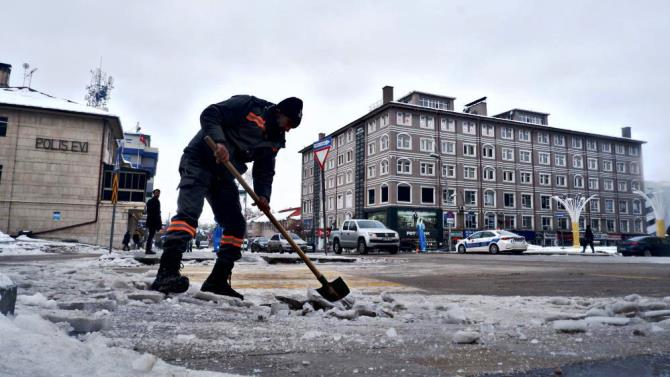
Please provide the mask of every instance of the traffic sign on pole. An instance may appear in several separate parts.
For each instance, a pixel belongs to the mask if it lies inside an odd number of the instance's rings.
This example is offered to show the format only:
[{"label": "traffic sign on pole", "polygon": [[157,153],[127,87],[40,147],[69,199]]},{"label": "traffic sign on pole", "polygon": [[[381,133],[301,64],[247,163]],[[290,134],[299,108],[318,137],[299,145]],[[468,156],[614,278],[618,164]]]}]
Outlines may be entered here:
[{"label": "traffic sign on pole", "polygon": [[328,137],[313,144],[313,149],[315,157],[321,168],[323,171],[324,164],[332,145],[332,138]]}]

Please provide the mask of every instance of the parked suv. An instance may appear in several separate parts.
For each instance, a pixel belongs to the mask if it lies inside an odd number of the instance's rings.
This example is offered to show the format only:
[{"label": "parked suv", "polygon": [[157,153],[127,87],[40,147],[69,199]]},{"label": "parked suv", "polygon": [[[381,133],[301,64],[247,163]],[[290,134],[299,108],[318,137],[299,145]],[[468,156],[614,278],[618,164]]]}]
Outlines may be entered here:
[{"label": "parked suv", "polygon": [[[282,253],[287,252],[292,253],[293,249],[289,243],[280,233],[275,233],[270,239],[267,243],[267,252],[277,252]],[[290,233],[293,240],[301,250],[305,253],[313,251],[311,246],[309,245],[297,235]]]},{"label": "parked suv", "polygon": [[393,254],[398,253],[400,240],[397,232],[388,228],[382,223],[376,220],[362,219],[352,219],[345,221],[340,229],[332,232],[330,238],[334,250],[336,254],[341,254],[344,248],[355,249],[361,254],[367,254],[369,250],[386,250]]}]

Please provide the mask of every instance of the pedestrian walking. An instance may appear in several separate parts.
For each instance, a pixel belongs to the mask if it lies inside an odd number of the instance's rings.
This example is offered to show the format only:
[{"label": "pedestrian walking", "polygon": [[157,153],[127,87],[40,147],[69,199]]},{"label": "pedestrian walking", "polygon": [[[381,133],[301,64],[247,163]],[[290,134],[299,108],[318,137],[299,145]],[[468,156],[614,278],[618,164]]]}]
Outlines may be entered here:
[{"label": "pedestrian walking", "polygon": [[127,232],[125,233],[122,241],[123,247],[123,251],[129,251],[130,249],[129,245],[131,236],[129,231],[125,231]]},{"label": "pedestrian walking", "polygon": [[[202,285],[201,290],[242,299],[244,298],[230,286],[230,280],[235,261],[241,258],[241,251],[246,225],[240,204],[238,188],[231,173],[223,166],[223,162],[230,161],[242,175],[247,170],[246,163],[253,162],[253,180],[254,190],[260,199],[256,205],[268,212],[275,169],[275,158],[280,148],[285,148],[285,134],[300,124],[302,116],[302,101],[294,97],[288,98],[276,104],[248,95],[239,95],[219,103],[211,105],[204,110],[200,118],[201,129],[184,149],[179,168],[180,177],[177,214],[172,218],[168,227],[159,269],[151,289],[166,293],[180,293],[188,290],[189,280],[179,272],[182,255],[195,234],[206,197],[218,222],[224,229],[216,261],[211,273]],[[217,145],[216,152],[212,151],[205,141],[205,136],[211,137]]]},{"label": "pedestrian walking", "polygon": [[589,244],[593,253],[595,253],[594,246],[594,235],[593,233],[590,225],[587,225],[584,236],[583,248],[582,253],[585,253],[586,249],[586,248]]},{"label": "pedestrian walking", "polygon": [[134,243],[134,247],[135,249],[139,249],[141,245],[141,240],[140,233],[138,229],[136,229],[133,234],[132,238]]},{"label": "pedestrian walking", "polygon": [[156,253],[152,250],[153,246],[153,240],[155,235],[162,227],[160,204],[159,198],[161,193],[159,189],[155,189],[152,193],[153,194],[152,198],[147,201],[146,206],[147,219],[146,220],[146,227],[148,231],[148,236],[146,242],[145,254],[154,254]]}]

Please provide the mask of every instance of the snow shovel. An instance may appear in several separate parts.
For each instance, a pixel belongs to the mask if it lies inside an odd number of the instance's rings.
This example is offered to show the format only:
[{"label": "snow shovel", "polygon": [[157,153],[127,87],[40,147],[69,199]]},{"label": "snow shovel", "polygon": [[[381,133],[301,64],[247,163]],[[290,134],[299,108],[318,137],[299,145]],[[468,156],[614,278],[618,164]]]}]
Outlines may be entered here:
[{"label": "snow shovel", "polygon": [[[279,231],[283,235],[284,239],[288,241],[292,248],[302,259],[322,285],[322,287],[317,289],[317,292],[328,301],[333,302],[340,300],[346,297],[350,292],[349,288],[341,277],[339,277],[330,283],[326,278],[316,267],[310,259],[304,253],[280,223],[276,219],[270,211],[259,207],[262,211]],[[259,202],[259,198],[237,170],[229,161],[222,163],[244,188],[257,205]],[[205,136],[204,140],[214,152],[218,148],[213,139],[209,136]]]}]

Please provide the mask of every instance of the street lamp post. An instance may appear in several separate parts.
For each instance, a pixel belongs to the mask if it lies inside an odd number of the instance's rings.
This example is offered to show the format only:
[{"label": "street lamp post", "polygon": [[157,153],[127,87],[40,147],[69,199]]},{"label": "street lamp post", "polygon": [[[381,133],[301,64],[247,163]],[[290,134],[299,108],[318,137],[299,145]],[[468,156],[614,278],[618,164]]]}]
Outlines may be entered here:
[{"label": "street lamp post", "polygon": [[654,212],[656,225],[656,231],[657,237],[664,238],[666,230],[664,217],[666,212],[666,207],[661,194],[659,192],[655,192],[650,196],[639,190],[635,190],[632,192],[644,198],[646,201],[650,203]]},{"label": "street lamp post", "polygon": [[571,220],[573,239],[573,247],[578,248],[580,247],[579,236],[579,218],[582,211],[588,202],[598,196],[596,195],[592,195],[587,198],[583,195],[579,195],[572,197],[565,196],[563,199],[555,194],[552,198],[563,205],[569,215]]}]

